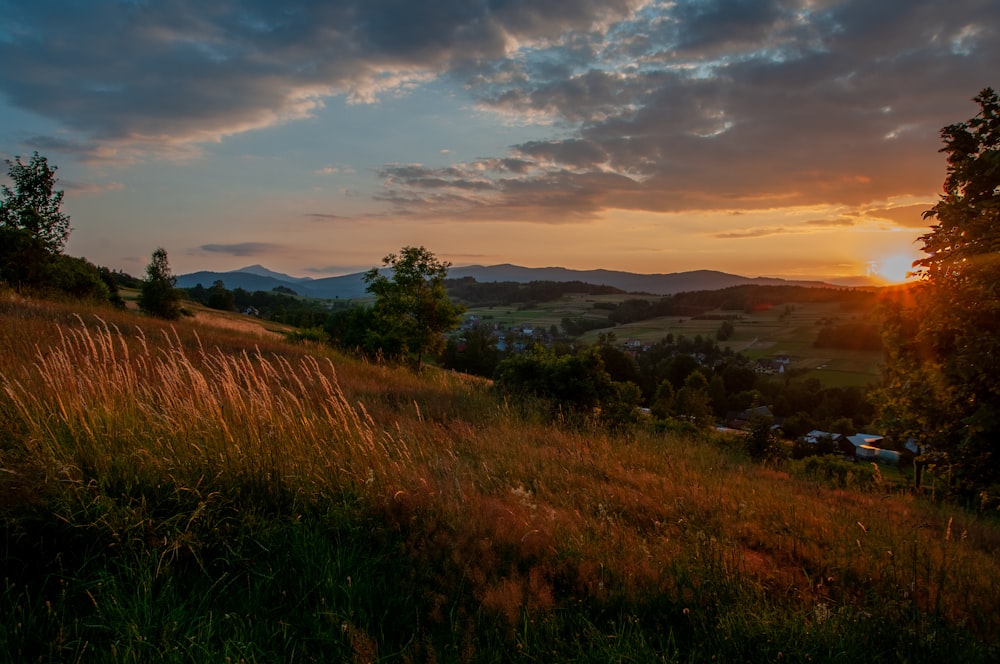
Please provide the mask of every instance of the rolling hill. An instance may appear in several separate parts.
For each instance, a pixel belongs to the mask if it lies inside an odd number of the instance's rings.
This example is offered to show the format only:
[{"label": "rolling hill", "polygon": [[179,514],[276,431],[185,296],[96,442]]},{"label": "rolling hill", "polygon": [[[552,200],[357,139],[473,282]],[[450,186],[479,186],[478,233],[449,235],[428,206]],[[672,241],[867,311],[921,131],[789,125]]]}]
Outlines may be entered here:
[{"label": "rolling hill", "polygon": [[[709,270],[700,270],[674,273],[646,274],[605,270],[574,270],[558,267],[532,268],[508,264],[489,266],[476,265],[451,268],[449,278],[471,277],[480,282],[579,281],[592,284],[613,286],[627,292],[663,295],[689,291],[714,290],[740,285],[793,285],[817,287],[832,285],[821,281],[800,281],[760,277],[753,278]],[[280,286],[288,288],[303,296],[324,299],[348,299],[366,296],[362,272],[320,279],[298,278],[271,271],[259,265],[228,272],[203,271],[177,276],[177,287],[188,288],[201,284],[206,287],[218,280],[222,280],[228,289],[241,288],[248,291],[271,290]]]}]

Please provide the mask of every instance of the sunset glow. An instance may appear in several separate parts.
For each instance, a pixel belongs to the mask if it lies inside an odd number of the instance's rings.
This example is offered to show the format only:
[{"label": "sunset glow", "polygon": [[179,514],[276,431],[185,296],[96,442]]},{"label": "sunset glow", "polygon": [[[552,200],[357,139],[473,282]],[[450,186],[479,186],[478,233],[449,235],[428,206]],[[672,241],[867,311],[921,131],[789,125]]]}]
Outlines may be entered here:
[{"label": "sunset glow", "polygon": [[913,268],[912,264],[915,259],[910,253],[897,253],[885,257],[881,260],[871,262],[869,266],[869,275],[876,279],[891,284],[903,283],[913,278]]},{"label": "sunset glow", "polygon": [[257,263],[292,275],[320,277],[366,270],[403,245],[423,245],[454,265],[507,263],[657,273],[710,269],[752,276],[905,279],[916,238],[928,229],[920,214],[935,202],[945,174],[939,131],[974,114],[973,95],[993,81],[1000,58],[1000,3],[919,1],[886,7],[863,0],[730,3],[717,0],[494,3],[392,3],[297,0],[280,4],[238,2],[78,3],[50,0],[12,5],[0,30],[0,158],[39,152],[56,165],[74,230],[66,251],[138,275],[156,246],[165,247],[175,271],[230,270]]}]

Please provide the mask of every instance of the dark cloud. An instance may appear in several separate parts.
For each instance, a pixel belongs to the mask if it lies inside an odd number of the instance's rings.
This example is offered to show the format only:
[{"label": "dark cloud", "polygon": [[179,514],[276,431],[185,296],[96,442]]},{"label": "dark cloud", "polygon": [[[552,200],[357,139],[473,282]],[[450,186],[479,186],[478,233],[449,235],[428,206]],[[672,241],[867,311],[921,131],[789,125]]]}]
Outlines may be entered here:
[{"label": "dark cloud", "polygon": [[510,45],[530,40],[555,38],[567,30],[586,30],[626,14],[632,1],[622,0],[496,0],[487,3],[462,0],[291,0],[277,4],[268,0],[204,0],[193,4],[184,0],[165,0],[153,3],[41,1],[5,4],[5,25],[0,28],[0,91],[15,106],[58,120],[89,138],[145,144],[149,147],[171,141],[206,140],[307,115],[327,95],[343,93],[366,99],[376,90],[418,72],[440,73],[462,61],[500,59]]},{"label": "dark cloud", "polygon": [[[1000,61],[1000,4],[969,1],[952,3],[906,2],[680,2],[659,18],[643,14],[618,26],[605,51],[584,71],[550,79],[537,75],[482,83],[480,103],[507,112],[544,113],[576,129],[573,136],[515,146],[510,153],[535,162],[523,178],[541,187],[547,182],[579,194],[574,212],[584,213],[579,204],[651,211],[774,207],[831,204],[861,209],[868,203],[897,196],[924,195],[939,188],[945,164],[938,153],[940,127],[974,114],[970,98],[995,75],[995,62]],[[636,186],[598,190],[591,176],[610,172],[631,178]],[[494,206],[505,210],[518,188],[507,182]],[[538,215],[550,218],[548,205]],[[631,63],[619,62],[625,52]]]},{"label": "dark cloud", "polygon": [[269,243],[249,242],[226,244],[206,244],[199,247],[200,250],[213,253],[219,253],[242,257],[264,255],[269,255],[284,248],[280,247],[282,246]]},{"label": "dark cloud", "polygon": [[683,0],[676,4],[672,17],[676,38],[675,48],[682,53],[716,54],[724,49],[729,50],[743,46],[757,47],[768,44],[774,36],[789,29],[789,24],[793,24],[801,3],[789,1],[785,2],[772,0]]},{"label": "dark cloud", "polygon": [[[551,137],[511,146],[509,151],[442,168],[389,164],[376,171],[385,186],[376,197],[399,215],[551,221],[592,217],[609,208],[650,211],[757,209],[826,204],[861,210],[896,196],[924,196],[939,189],[943,176],[939,129],[976,112],[969,99],[993,81],[1000,58],[1000,3],[977,0],[689,0],[646,4],[633,0],[307,0],[213,0],[123,4],[109,0],[85,3],[44,1],[6,4],[0,35],[0,91],[13,105],[62,122],[72,138],[59,137],[58,150],[99,155],[125,144],[135,150],[172,148],[306,116],[333,94],[364,100],[408,81],[438,76],[460,85],[479,107],[551,124]],[[889,211],[889,219],[902,225],[917,225]]]}]

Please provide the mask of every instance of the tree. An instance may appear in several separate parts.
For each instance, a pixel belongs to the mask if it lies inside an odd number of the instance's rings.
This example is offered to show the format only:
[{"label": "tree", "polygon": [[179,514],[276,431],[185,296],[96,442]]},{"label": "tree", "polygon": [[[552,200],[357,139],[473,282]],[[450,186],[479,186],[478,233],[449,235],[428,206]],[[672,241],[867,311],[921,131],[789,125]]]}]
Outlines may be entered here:
[{"label": "tree", "polygon": [[651,411],[654,416],[661,419],[666,419],[670,417],[673,411],[675,395],[675,391],[670,380],[664,379],[657,388],[654,399],[651,406]]},{"label": "tree", "polygon": [[168,262],[167,252],[162,248],[157,248],[152,255],[150,264],[146,267],[146,278],[142,284],[138,301],[139,308],[143,311],[152,315],[170,320],[179,319],[181,312],[181,292],[175,288],[176,278],[172,275]]},{"label": "tree", "polygon": [[377,345],[393,354],[406,354],[415,358],[417,372],[421,371],[424,354],[440,352],[445,343],[443,333],[457,326],[464,308],[455,304],[449,298],[443,283],[451,263],[439,261],[430,251],[422,247],[404,247],[399,254],[390,254],[383,258],[383,266],[391,269],[391,277],[375,267],[365,274],[366,290],[375,296],[374,314],[377,326],[371,333],[377,337]]},{"label": "tree", "polygon": [[216,280],[213,284],[211,288],[207,290],[207,306],[213,309],[225,311],[232,311],[235,307],[235,297],[232,291],[229,291],[222,280]]},{"label": "tree", "polygon": [[701,370],[695,370],[686,377],[683,386],[677,391],[674,401],[674,409],[677,414],[700,426],[706,426],[711,423],[712,413],[708,389],[710,385]]},{"label": "tree", "polygon": [[780,459],[782,455],[782,447],[773,428],[773,417],[754,412],[751,416],[747,429],[746,448],[752,458],[762,461],[774,461]]},{"label": "tree", "polygon": [[0,226],[0,279],[16,288],[43,289],[48,281],[48,268],[53,256],[42,241],[25,229],[7,226]]},{"label": "tree", "polygon": [[582,348],[573,353],[558,356],[550,349],[534,344],[522,353],[513,354],[500,362],[496,370],[494,385],[497,391],[506,398],[536,397],[549,401],[554,411],[567,415],[580,415],[592,417],[621,398],[637,400],[636,393],[630,390],[621,392],[604,367],[600,354],[592,347]]},{"label": "tree", "polygon": [[491,326],[481,323],[475,323],[464,332],[461,339],[449,339],[440,359],[443,367],[486,377],[492,377],[500,360],[500,353],[497,347],[497,339]]},{"label": "tree", "polygon": [[7,159],[8,175],[14,186],[13,190],[6,185],[0,185],[3,199],[0,203],[0,228],[22,229],[41,242],[52,255],[61,253],[70,232],[70,217],[60,211],[64,191],[52,191],[57,181],[55,174],[57,167],[50,167],[46,158],[35,152],[28,163],[23,163],[19,155],[12,161]]},{"label": "tree", "polygon": [[729,320],[724,320],[716,333],[716,337],[718,341],[725,341],[731,338],[735,331],[735,325]]},{"label": "tree", "polygon": [[923,217],[936,221],[920,239],[925,256],[913,263],[920,281],[912,290],[885,303],[883,338],[886,360],[878,398],[881,422],[898,443],[911,439],[928,451],[924,458],[947,473],[956,492],[975,493],[1000,482],[1000,451],[996,447],[1000,434],[1000,374],[995,370],[1000,357],[1000,139],[1000,100],[992,89],[984,89],[974,100],[981,106],[978,115],[967,121],[945,127],[941,132],[948,165],[942,194],[938,202]]}]

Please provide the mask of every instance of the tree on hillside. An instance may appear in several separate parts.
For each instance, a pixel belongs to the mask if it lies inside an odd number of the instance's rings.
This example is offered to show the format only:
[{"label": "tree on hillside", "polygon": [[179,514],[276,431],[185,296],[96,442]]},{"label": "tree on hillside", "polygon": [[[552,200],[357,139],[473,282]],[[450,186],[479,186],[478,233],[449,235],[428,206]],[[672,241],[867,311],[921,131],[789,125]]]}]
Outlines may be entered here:
[{"label": "tree on hillside", "polygon": [[176,279],[169,268],[167,253],[163,248],[157,248],[152,255],[150,264],[146,267],[146,277],[142,284],[138,303],[141,310],[152,315],[170,320],[179,318],[181,313],[181,292],[175,288]]},{"label": "tree on hillside", "polygon": [[232,311],[235,307],[235,297],[233,292],[228,290],[222,280],[216,280],[207,292],[207,306],[214,309],[225,311]]},{"label": "tree on hillside", "polygon": [[70,218],[60,210],[64,191],[53,191],[57,181],[55,174],[57,167],[49,166],[46,158],[35,152],[28,163],[24,163],[19,155],[12,161],[7,159],[8,175],[14,186],[0,185],[2,196],[0,203],[0,228],[23,230],[42,243],[51,254],[60,254],[70,233]]},{"label": "tree on hillside", "polygon": [[674,399],[674,410],[676,414],[700,426],[706,426],[712,423],[712,412],[710,400],[708,380],[700,370],[695,370],[686,377],[683,385],[677,392]]},{"label": "tree on hillside", "polygon": [[391,269],[388,275],[373,267],[364,277],[368,292],[375,296],[374,314],[377,325],[371,334],[377,336],[378,346],[392,354],[402,354],[414,357],[417,371],[421,370],[423,357],[427,354],[440,352],[446,342],[442,333],[457,326],[461,319],[463,308],[449,300],[444,284],[450,263],[439,261],[434,254],[422,247],[404,247],[399,254],[390,254],[383,259],[383,266]]},{"label": "tree on hillside", "polygon": [[1000,101],[993,89],[983,90],[975,99],[981,109],[973,119],[946,127],[941,131],[948,165],[941,200],[923,216],[936,221],[921,239],[926,256],[913,263],[920,280],[908,297],[898,297],[887,304],[884,333],[886,361],[879,398],[882,420],[889,432],[902,441],[912,438],[927,451],[925,458],[948,474],[957,492],[980,491],[1000,481],[1000,375],[996,370],[1000,356]]},{"label": "tree on hillside", "polygon": [[440,358],[443,367],[485,377],[492,377],[500,360],[500,352],[497,347],[497,340],[492,327],[480,322],[474,324],[464,331],[461,338],[449,338]]}]

